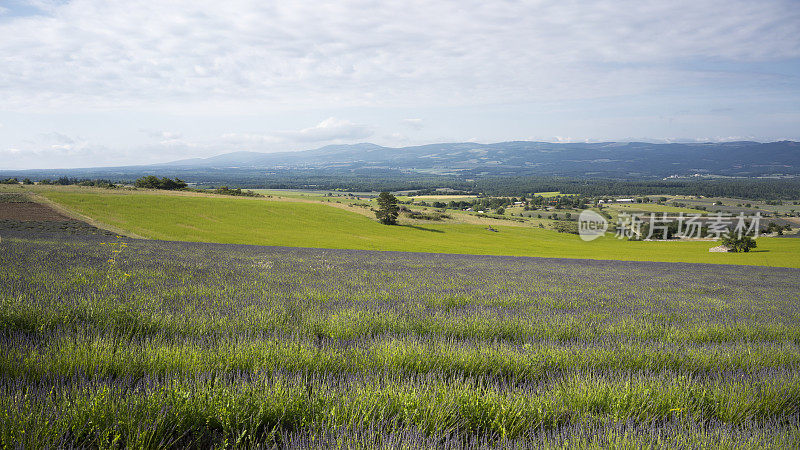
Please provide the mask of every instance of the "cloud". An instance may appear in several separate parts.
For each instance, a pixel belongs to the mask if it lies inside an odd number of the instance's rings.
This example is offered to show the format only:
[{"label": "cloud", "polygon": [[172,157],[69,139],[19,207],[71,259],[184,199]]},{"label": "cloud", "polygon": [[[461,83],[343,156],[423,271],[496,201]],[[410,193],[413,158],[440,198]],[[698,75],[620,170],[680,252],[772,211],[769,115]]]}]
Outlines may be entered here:
[{"label": "cloud", "polygon": [[184,133],[178,131],[156,130],[146,129],[140,128],[138,131],[148,137],[155,140],[160,146],[175,148],[193,149],[199,146],[198,144],[184,139]]},{"label": "cloud", "polygon": [[99,159],[107,150],[101,146],[94,145],[86,139],[57,132],[40,133],[32,139],[16,145],[8,147],[0,151],[0,155],[6,155],[13,158],[6,159],[0,158],[3,163],[0,169],[6,169],[36,167],[57,167],[81,165],[86,166],[95,165]]},{"label": "cloud", "polygon": [[35,2],[41,14],[13,17],[0,23],[0,94],[13,109],[175,108],[187,112],[202,107],[233,110],[294,107],[416,105],[420,104],[455,105],[628,95],[685,83],[713,84],[722,74],[700,68],[687,69],[686,62],[709,59],[740,62],[800,58],[800,10],[793,1],[752,2],[744,0],[675,2],[649,1],[592,1],[488,2],[478,1],[334,2],[170,1],[108,2],[104,0],[75,0],[68,2]]},{"label": "cloud", "polygon": [[226,133],[221,136],[224,141],[239,144],[263,145],[287,143],[293,144],[300,143],[309,143],[351,141],[367,138],[373,135],[373,130],[367,125],[353,123],[347,120],[341,120],[334,117],[330,117],[311,127],[298,130],[286,130],[263,134],[253,133]]},{"label": "cloud", "polygon": [[368,126],[358,124],[345,120],[340,120],[333,117],[324,120],[315,126],[295,131],[286,131],[276,132],[275,136],[280,137],[291,142],[306,142],[308,143],[330,141],[355,140],[367,138],[374,133]]},{"label": "cloud", "polygon": [[[69,166],[163,161],[244,149],[259,151],[297,150],[332,143],[371,139],[381,143],[515,139],[527,136],[570,136],[572,140],[650,136],[797,136],[800,50],[800,11],[795,0],[678,0],[541,0],[524,2],[463,0],[376,2],[358,0],[277,2],[192,0],[111,2],[104,0],[21,0],[2,3],[6,11],[0,14],[0,118],[6,125],[0,136],[0,148],[19,150],[0,164],[16,164],[34,167],[57,164]],[[40,135],[61,129],[64,137]],[[682,118],[673,112],[684,110],[696,112]],[[302,120],[329,118],[315,125]]]},{"label": "cloud", "polygon": [[[115,165],[130,165],[169,161],[184,158],[187,150],[199,149],[217,153],[219,149],[210,149],[177,139],[162,139],[148,145],[117,146],[113,149],[101,143],[79,136],[58,132],[39,133],[33,138],[0,151],[0,169],[93,167]],[[3,155],[11,157],[4,160]],[[114,159],[109,159],[109,155],[113,155]]]},{"label": "cloud", "polygon": [[183,133],[179,131],[152,130],[149,129],[140,129],[138,131],[151,138],[172,140],[173,139],[179,139],[183,137]]},{"label": "cloud", "polygon": [[[86,167],[156,163],[184,159],[189,155],[195,157],[210,156],[232,151],[255,151],[262,152],[300,150],[327,144],[355,142],[374,135],[373,127],[334,117],[330,117],[313,126],[294,130],[283,130],[260,133],[226,132],[214,137],[204,137],[195,135],[185,136],[185,132],[145,129],[138,129],[139,133],[149,138],[144,142],[112,146],[77,135],[53,131],[37,134],[33,138],[9,145],[4,150],[0,150],[0,169],[27,168]],[[2,159],[3,154],[15,157]]]},{"label": "cloud", "polygon": [[419,130],[423,128],[424,127],[424,123],[423,119],[417,118],[408,118],[402,120],[401,123],[407,127],[411,128],[415,130]]},{"label": "cloud", "polygon": [[44,142],[49,142],[53,145],[65,145],[74,144],[76,141],[76,139],[67,135],[61,133],[55,132],[48,133],[44,133],[40,135],[40,139]]}]

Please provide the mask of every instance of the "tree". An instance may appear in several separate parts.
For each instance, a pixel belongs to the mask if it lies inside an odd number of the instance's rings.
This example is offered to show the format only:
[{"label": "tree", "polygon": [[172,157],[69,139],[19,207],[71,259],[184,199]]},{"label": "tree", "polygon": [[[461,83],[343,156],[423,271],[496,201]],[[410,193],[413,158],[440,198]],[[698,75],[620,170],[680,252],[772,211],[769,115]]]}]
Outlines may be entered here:
[{"label": "tree", "polygon": [[757,245],[755,240],[748,236],[737,236],[731,235],[722,239],[722,244],[728,248],[730,252],[749,252],[752,248],[756,248]]},{"label": "tree", "polygon": [[399,214],[399,210],[397,198],[388,192],[381,192],[377,199],[379,209],[375,213],[378,220],[385,225],[393,225],[397,223],[397,219]]},{"label": "tree", "polygon": [[164,177],[161,180],[159,188],[166,190],[175,190],[184,188],[188,185],[184,181],[177,178],[173,181],[172,179]]},{"label": "tree", "polygon": [[152,175],[147,176],[136,179],[135,186],[139,188],[143,188],[158,189],[160,186],[160,180],[156,177]]},{"label": "tree", "polygon": [[137,179],[134,186],[141,188],[175,190],[184,188],[188,185],[184,181],[177,178],[174,180],[165,177],[160,179],[155,176],[151,175]]}]

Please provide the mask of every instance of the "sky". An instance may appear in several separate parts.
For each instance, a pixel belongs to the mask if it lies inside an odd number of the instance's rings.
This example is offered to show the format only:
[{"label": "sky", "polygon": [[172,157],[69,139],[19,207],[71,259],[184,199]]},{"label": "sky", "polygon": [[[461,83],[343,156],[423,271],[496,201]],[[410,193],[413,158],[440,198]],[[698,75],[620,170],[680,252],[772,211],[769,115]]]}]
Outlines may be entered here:
[{"label": "sky", "polygon": [[0,0],[0,169],[89,167],[155,163],[239,151],[297,151],[333,144],[368,142],[395,147],[441,142],[492,142],[528,140],[555,142],[636,141],[660,142],[800,139],[800,0],[582,1],[431,0],[373,1],[107,0]]}]

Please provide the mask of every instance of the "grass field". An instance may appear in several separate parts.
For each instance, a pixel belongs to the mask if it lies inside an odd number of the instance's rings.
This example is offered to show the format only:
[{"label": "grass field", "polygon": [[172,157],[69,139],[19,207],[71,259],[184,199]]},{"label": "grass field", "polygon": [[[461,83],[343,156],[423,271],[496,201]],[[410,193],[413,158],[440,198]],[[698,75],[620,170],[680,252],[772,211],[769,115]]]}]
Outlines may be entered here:
[{"label": "grass field", "polygon": [[429,201],[427,202],[438,201],[447,202],[455,200],[456,201],[462,201],[473,200],[479,197],[475,195],[430,195],[408,196],[406,195],[402,196],[398,196],[398,199],[406,200],[410,199],[414,199],[416,201]]},{"label": "grass field", "polygon": [[76,190],[56,189],[40,191],[47,198],[99,221],[152,239],[285,246],[478,254],[652,261],[689,262],[800,267],[800,239],[759,238],[757,251],[749,253],[709,253],[708,248],[714,246],[714,242],[631,242],[618,240],[611,236],[587,243],[572,235],[531,227],[492,226],[500,232],[488,231],[485,225],[460,223],[384,226],[367,217],[320,203],[280,201],[262,199],[173,194],[141,191],[110,192],[93,189]]},{"label": "grass field", "polygon": [[[319,200],[361,201],[370,197],[376,196],[376,193],[354,193],[351,198],[346,192],[328,191],[300,190],[286,190],[264,189],[251,189],[249,190],[263,195],[276,197],[302,199]],[[363,200],[358,200],[359,197]]]},{"label": "grass field", "polygon": [[[717,209],[726,210],[730,208],[738,208],[749,204],[751,208],[769,212],[787,213],[800,211],[800,201],[796,199],[792,200],[782,200],[780,205],[768,204],[762,200],[747,200],[724,197],[711,197],[697,198],[685,196],[672,196],[673,200],[678,202],[687,204],[687,207],[700,206],[712,211]],[[724,205],[715,205],[719,201]]]},{"label": "grass field", "polygon": [[643,203],[639,204],[609,204],[604,206],[604,210],[608,211],[623,212],[629,213],[634,212],[643,212],[647,213],[654,212],[659,213],[663,212],[670,213],[699,214],[706,213],[706,211],[685,207],[678,207],[667,205],[661,205],[653,203]]},{"label": "grass field", "polygon": [[[0,252],[0,446],[32,448],[99,447],[175,448],[271,445],[295,448],[460,448],[464,446],[604,448],[797,448],[800,444],[800,278],[798,269],[643,263],[232,246],[96,239],[54,241],[2,239]],[[240,205],[275,206],[245,201]],[[127,196],[141,203],[147,196]]]}]

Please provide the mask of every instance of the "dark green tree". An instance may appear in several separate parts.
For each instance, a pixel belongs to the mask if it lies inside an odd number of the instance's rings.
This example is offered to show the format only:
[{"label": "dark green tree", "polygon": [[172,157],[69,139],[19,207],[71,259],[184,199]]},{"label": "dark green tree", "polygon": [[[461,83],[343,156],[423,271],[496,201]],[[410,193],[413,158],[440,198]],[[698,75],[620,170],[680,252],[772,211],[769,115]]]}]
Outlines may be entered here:
[{"label": "dark green tree", "polygon": [[399,214],[399,210],[397,198],[388,192],[381,192],[377,199],[379,209],[375,213],[378,220],[385,225],[393,225],[397,223],[397,219]]},{"label": "dark green tree", "polygon": [[749,252],[752,248],[756,248],[757,245],[755,240],[749,236],[740,236],[731,235],[722,239],[722,244],[727,247],[728,247],[730,252]]},{"label": "dark green tree", "polygon": [[141,188],[175,190],[184,188],[188,185],[184,181],[177,178],[174,180],[165,177],[160,179],[158,177],[150,175],[137,179],[134,186]]},{"label": "dark green tree", "polygon": [[148,176],[142,177],[136,180],[135,186],[139,188],[143,188],[158,189],[160,186],[160,180],[156,177],[152,175]]},{"label": "dark green tree", "polygon": [[173,181],[172,179],[164,177],[161,180],[159,188],[166,190],[173,190],[185,188],[188,185],[184,181],[177,178]]}]

